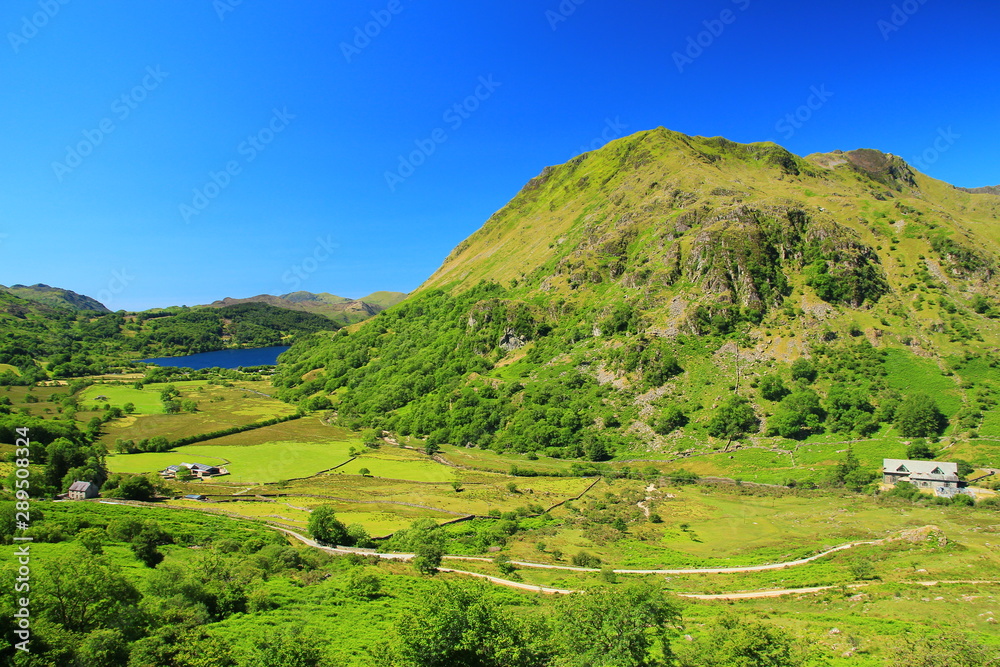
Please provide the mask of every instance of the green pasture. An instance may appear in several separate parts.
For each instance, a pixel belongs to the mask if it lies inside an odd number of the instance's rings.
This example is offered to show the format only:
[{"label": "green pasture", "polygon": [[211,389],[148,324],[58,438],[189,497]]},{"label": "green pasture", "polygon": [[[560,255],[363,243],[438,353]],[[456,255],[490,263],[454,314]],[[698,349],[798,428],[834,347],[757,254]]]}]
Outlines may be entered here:
[{"label": "green pasture", "polygon": [[889,347],[885,364],[888,374],[886,381],[888,385],[904,394],[925,393],[933,397],[943,412],[950,417],[962,407],[962,393],[954,379],[943,375],[938,365],[932,360],[920,358],[906,351]]},{"label": "green pasture", "polygon": [[347,442],[310,443],[281,441],[249,446],[202,444],[191,445],[167,452],[108,456],[107,463],[110,471],[125,473],[145,473],[158,471],[168,466],[185,462],[225,465],[231,473],[227,476],[215,478],[212,483],[237,484],[258,484],[314,475],[321,471],[334,467],[349,459],[349,446]]},{"label": "green pasture", "polygon": [[384,448],[377,450],[367,450],[363,455],[334,471],[339,474],[358,475],[361,469],[368,469],[374,477],[420,482],[445,483],[457,479],[455,470],[408,450]]},{"label": "green pasture", "polygon": [[[114,407],[123,408],[126,403],[132,403],[135,407],[135,414],[164,414],[164,408],[158,392],[148,388],[141,390],[128,386],[99,384],[88,387],[77,396],[82,407],[93,404],[102,406],[106,403]],[[98,395],[107,398],[97,399]]]},{"label": "green pasture", "polygon": [[499,453],[489,450],[442,445],[439,454],[443,459],[456,465],[477,469],[508,473],[512,466],[522,469],[526,469],[543,473],[558,474],[569,470],[573,462],[545,457],[540,457],[535,460],[528,459],[525,455],[513,453]]}]

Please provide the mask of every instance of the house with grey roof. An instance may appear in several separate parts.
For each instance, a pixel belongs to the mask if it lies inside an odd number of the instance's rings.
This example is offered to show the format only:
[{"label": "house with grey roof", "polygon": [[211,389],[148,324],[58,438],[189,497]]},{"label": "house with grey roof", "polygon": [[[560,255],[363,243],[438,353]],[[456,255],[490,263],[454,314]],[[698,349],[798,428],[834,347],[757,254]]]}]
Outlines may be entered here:
[{"label": "house with grey roof", "polygon": [[87,481],[76,481],[69,487],[68,496],[69,500],[80,500],[98,497],[98,487],[92,483]]},{"label": "house with grey roof", "polygon": [[911,460],[883,459],[883,480],[885,484],[896,484],[901,481],[908,482],[919,488],[936,489],[958,489],[961,483],[958,474],[958,464],[950,462],[924,461]]}]

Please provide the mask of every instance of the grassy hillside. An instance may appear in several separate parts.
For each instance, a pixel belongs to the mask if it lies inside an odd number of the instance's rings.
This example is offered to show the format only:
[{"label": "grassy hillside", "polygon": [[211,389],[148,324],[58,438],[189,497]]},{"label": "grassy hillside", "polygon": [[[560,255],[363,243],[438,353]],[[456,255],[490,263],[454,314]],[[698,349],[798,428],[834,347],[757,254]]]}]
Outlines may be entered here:
[{"label": "grassy hillside", "polygon": [[884,452],[904,453],[914,437],[966,442],[988,428],[1000,380],[1000,305],[997,301],[1000,248],[1000,198],[966,192],[916,172],[899,158],[868,149],[798,157],[773,144],[740,145],[720,138],[689,137],[660,129],[625,138],[542,173],[455,251],[412,297],[352,330],[301,340],[284,358],[276,382],[286,400],[331,401],[342,424],[424,437],[431,448],[447,444],[599,460],[654,452],[680,457],[734,449],[737,443],[785,452],[820,439],[839,441],[878,437]]}]

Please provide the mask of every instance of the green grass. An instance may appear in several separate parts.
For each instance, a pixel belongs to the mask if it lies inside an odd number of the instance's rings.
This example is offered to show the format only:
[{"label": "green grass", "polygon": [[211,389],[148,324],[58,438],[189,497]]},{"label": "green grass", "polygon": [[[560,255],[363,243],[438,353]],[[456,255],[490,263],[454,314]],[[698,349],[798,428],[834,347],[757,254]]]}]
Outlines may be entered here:
[{"label": "green grass", "polygon": [[361,469],[367,468],[372,476],[376,477],[421,482],[447,483],[457,479],[455,470],[428,459],[421,459],[404,456],[394,453],[380,451],[373,453],[368,453],[350,462],[338,469],[338,473],[354,475],[360,474]]},{"label": "green grass", "polygon": [[961,392],[953,378],[944,376],[936,363],[932,360],[924,359],[906,351],[889,348],[885,365],[888,371],[887,384],[905,395],[913,393],[925,393],[933,397],[943,412],[949,416],[954,415],[962,405]]},{"label": "green grass", "polygon": [[440,454],[445,460],[457,465],[477,469],[507,473],[513,465],[520,469],[524,469],[547,473],[561,473],[569,470],[573,462],[545,457],[540,457],[536,460],[530,460],[524,454],[510,453],[499,453],[489,450],[442,445]]},{"label": "green grass", "polygon": [[[105,425],[101,440],[110,450],[117,438],[138,440],[160,436],[173,440],[224,429],[229,427],[250,424],[279,416],[294,414],[295,408],[276,399],[268,398],[242,391],[238,388],[210,386],[201,381],[175,384],[181,392],[180,398],[194,400],[198,405],[198,412],[174,414],[143,414],[127,416]],[[157,385],[151,385],[136,394],[148,394],[159,402],[159,390],[150,388]],[[80,412],[77,419],[89,419],[89,413]],[[287,439],[282,437],[274,437],[270,431],[266,440]],[[103,386],[96,389],[98,393],[109,387]],[[328,429],[324,432],[329,434],[332,430]]]},{"label": "green grass", "polygon": [[343,463],[349,458],[349,444],[345,442],[313,443],[291,442],[272,442],[264,444],[249,446],[228,446],[209,444],[199,444],[191,445],[168,452],[110,456],[106,459],[111,472],[132,473],[143,473],[152,472],[183,462],[194,462],[227,466],[231,475],[218,478],[214,481],[231,484],[257,484],[310,476]]},{"label": "green grass", "polygon": [[[132,403],[135,407],[135,414],[164,414],[164,408],[158,392],[150,389],[139,390],[127,386],[105,385],[94,385],[81,392],[78,396],[81,406],[89,404],[96,404],[102,406],[106,403],[121,408],[127,403]],[[97,396],[105,396],[106,399],[97,400]]]}]

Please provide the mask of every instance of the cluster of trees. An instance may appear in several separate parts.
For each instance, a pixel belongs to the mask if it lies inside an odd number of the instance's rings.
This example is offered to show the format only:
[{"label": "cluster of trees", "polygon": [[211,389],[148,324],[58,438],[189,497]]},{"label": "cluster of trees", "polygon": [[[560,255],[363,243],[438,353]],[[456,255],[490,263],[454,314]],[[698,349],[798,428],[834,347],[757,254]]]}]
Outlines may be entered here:
[{"label": "cluster of trees", "polygon": [[[298,343],[287,354],[274,380],[281,398],[312,408],[329,394],[342,389],[335,407],[340,423],[349,427],[383,429],[426,438],[432,451],[437,444],[448,443],[581,458],[606,460],[617,445],[616,437],[597,427],[599,418],[605,427],[618,425],[613,409],[604,402],[613,390],[601,386],[586,373],[575,372],[544,382],[521,383],[471,380],[470,375],[488,372],[506,352],[499,347],[501,341],[514,335],[537,346],[554,334],[542,317],[523,304],[504,299],[506,291],[497,284],[485,283],[457,297],[438,291],[423,293],[381,314],[355,333],[340,332],[331,339],[322,335]],[[644,373],[652,377],[659,367],[670,373],[673,367],[661,348],[652,344],[628,353],[622,363],[644,367]]]},{"label": "cluster of trees", "polygon": [[[801,439],[824,431],[865,436],[877,432],[884,423],[893,423],[904,437],[936,437],[948,426],[948,420],[931,396],[918,392],[904,396],[886,387],[882,379],[884,357],[865,342],[851,347],[821,347],[818,352],[819,362],[800,357],[790,366],[791,384],[777,374],[764,375],[755,383],[761,399],[778,404],[766,425],[765,434],[792,439]],[[720,405],[708,423],[708,433],[714,437],[735,439],[760,430],[762,423],[750,400],[733,395]],[[822,370],[822,374],[834,378],[824,398],[813,387]],[[674,408],[662,427],[654,426],[660,433],[676,424],[680,417]]]},{"label": "cluster of trees", "polygon": [[[99,444],[92,444],[89,435],[79,430],[74,422],[59,420],[46,420],[36,417],[0,415],[0,442],[15,442],[18,436],[16,429],[27,428],[30,434],[29,459],[31,464],[28,493],[34,497],[50,496],[67,490],[74,481],[89,481],[99,486],[107,479],[108,473],[105,463],[106,450]],[[6,488],[14,488],[14,469],[6,480]]]}]

